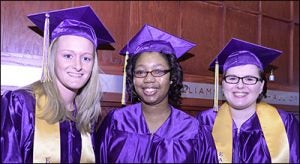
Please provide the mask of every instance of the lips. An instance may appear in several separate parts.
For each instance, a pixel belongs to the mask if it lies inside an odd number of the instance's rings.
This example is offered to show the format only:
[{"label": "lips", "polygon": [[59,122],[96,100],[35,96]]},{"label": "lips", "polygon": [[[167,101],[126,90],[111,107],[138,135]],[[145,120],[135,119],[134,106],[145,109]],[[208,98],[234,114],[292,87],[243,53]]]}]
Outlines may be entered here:
[{"label": "lips", "polygon": [[152,96],[152,95],[156,94],[157,90],[157,88],[156,88],[150,87],[152,88],[143,88],[143,93],[148,96]]},{"label": "lips", "polygon": [[244,97],[248,95],[248,93],[246,92],[233,92],[233,95],[236,97]]},{"label": "lips", "polygon": [[82,77],[84,75],[81,73],[68,72],[68,75],[72,77]]}]

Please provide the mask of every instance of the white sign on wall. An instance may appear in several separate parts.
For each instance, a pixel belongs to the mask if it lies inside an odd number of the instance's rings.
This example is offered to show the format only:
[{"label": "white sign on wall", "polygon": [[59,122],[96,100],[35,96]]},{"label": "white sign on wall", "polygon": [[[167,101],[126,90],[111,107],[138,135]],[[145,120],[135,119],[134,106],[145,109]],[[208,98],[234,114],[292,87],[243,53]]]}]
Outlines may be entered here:
[{"label": "white sign on wall", "polygon": [[[27,85],[35,81],[40,79],[41,73],[41,68],[37,67],[17,65],[11,65],[1,64],[1,95],[5,89],[15,89],[15,88]],[[208,99],[213,100],[214,94],[214,85],[205,83],[184,82],[184,87],[182,91],[182,97],[187,98],[191,98]],[[272,90],[268,90],[267,97],[263,100],[271,104],[275,104],[290,105],[299,106],[299,92],[291,92]],[[122,82],[123,76],[117,75],[104,74],[100,74],[100,81],[103,87],[103,92],[116,93],[122,93]],[[224,101],[224,96],[223,96],[221,88],[219,88],[219,99]]]},{"label": "white sign on wall", "polygon": [[[213,84],[199,83],[188,82],[184,82],[184,87],[182,95],[182,97],[191,98],[211,99],[213,99],[214,95],[214,86]],[[272,90],[267,90],[267,97],[262,100],[271,104],[291,105],[299,106],[299,92],[291,92]],[[225,100],[224,96],[220,87],[219,88],[219,100]]]}]

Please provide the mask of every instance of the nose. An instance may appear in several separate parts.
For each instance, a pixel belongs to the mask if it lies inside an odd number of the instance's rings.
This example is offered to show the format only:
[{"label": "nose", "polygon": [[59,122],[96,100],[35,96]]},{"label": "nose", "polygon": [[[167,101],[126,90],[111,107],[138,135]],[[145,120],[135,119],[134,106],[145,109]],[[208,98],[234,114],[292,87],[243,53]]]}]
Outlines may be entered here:
[{"label": "nose", "polygon": [[237,88],[243,88],[245,84],[243,83],[242,79],[239,79],[239,82],[235,85],[237,85]]},{"label": "nose", "polygon": [[144,82],[151,82],[155,81],[155,76],[154,78],[150,72],[148,72],[146,76],[145,78],[144,76]]},{"label": "nose", "polygon": [[82,64],[80,56],[79,58],[78,56],[75,60],[74,68],[78,71],[81,71],[82,67]]}]

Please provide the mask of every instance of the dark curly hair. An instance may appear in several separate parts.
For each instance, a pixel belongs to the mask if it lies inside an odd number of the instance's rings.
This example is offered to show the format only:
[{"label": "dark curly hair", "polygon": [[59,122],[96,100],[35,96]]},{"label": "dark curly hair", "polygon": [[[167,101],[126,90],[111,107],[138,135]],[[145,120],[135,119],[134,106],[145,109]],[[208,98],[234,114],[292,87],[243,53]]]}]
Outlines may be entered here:
[{"label": "dark curly hair", "polygon": [[[163,58],[167,61],[170,68],[171,69],[170,74],[170,81],[172,81],[168,93],[168,98],[169,104],[170,104],[175,107],[179,107],[181,103],[181,91],[183,87],[183,74],[182,69],[180,65],[177,60],[176,56],[172,54],[168,54],[160,53]],[[134,87],[133,81],[134,75],[133,73],[135,69],[136,63],[136,62],[141,55],[143,53],[140,53],[129,57],[127,61],[126,72],[127,75],[126,80],[126,84],[127,92],[129,96],[129,100],[133,103],[140,102],[139,96],[137,94]]]}]

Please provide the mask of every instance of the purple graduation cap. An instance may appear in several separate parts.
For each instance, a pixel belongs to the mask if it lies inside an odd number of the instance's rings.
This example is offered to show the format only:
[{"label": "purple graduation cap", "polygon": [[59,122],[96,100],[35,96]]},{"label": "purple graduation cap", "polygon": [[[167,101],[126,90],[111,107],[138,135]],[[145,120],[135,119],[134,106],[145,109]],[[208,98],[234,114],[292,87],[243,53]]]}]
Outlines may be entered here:
[{"label": "purple graduation cap", "polygon": [[113,43],[114,40],[108,31],[94,12],[90,6],[83,6],[79,7],[76,7],[51,11],[32,14],[28,15],[28,17],[38,28],[44,32],[43,51],[43,58],[42,73],[41,82],[52,81],[48,69],[48,51],[49,45],[54,39],[59,37],[63,35],[73,35],[83,37],[91,41],[96,49],[98,45],[102,44],[106,44]]},{"label": "purple graduation cap", "polygon": [[145,24],[142,28],[124,47],[120,52],[121,55],[125,55],[127,51],[129,56],[137,54],[144,52],[161,52],[167,54],[172,54],[176,55],[177,58],[179,58],[196,45],[183,39],[177,37],[166,32],[151,26],[147,24]]},{"label": "purple graduation cap", "polygon": [[50,40],[51,41],[56,38],[63,35],[72,35],[81,36],[86,38],[92,41],[96,47],[100,44],[106,44],[113,43],[114,40],[108,31],[94,12],[90,6],[80,6],[82,7],[77,7],[51,11],[32,14],[28,15],[28,18],[42,31],[46,30],[44,26],[47,18],[49,18],[49,31],[51,35]]},{"label": "purple graduation cap", "polygon": [[221,73],[222,73],[226,72],[229,68],[242,65],[251,64],[256,65],[259,69],[263,71],[270,63],[282,53],[281,51],[273,49],[252,43],[241,40],[234,38],[232,38],[223,49],[217,56],[210,64],[209,66],[210,70],[214,70],[215,72],[214,98],[214,111],[218,111],[219,106],[218,108],[219,80],[219,66],[220,68]]},{"label": "purple graduation cap", "polygon": [[223,49],[217,56],[209,65],[210,69],[213,69],[217,60],[219,65],[220,65],[220,69],[224,72],[230,68],[236,66],[248,64],[253,64],[257,66],[260,70],[264,70],[273,60],[279,56],[282,52],[278,50],[266,47],[234,38],[232,38]]}]

